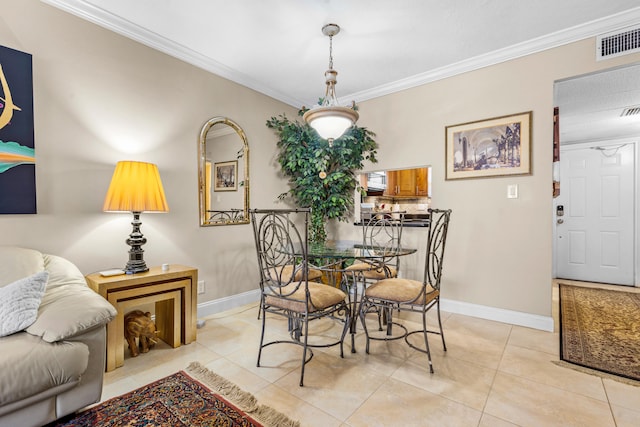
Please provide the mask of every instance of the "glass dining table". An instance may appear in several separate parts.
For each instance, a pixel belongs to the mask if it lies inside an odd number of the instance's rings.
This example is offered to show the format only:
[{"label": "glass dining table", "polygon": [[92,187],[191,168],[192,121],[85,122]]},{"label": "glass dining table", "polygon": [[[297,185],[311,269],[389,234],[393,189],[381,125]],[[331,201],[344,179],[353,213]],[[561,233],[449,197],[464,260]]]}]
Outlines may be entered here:
[{"label": "glass dining table", "polygon": [[360,241],[346,240],[329,240],[320,243],[314,242],[308,243],[308,258],[320,258],[338,260],[381,259],[397,256],[402,256],[415,253],[417,249],[411,248],[396,247],[391,248],[376,246],[367,246]]},{"label": "glass dining table", "polygon": [[[350,326],[351,342],[351,352],[355,354],[355,336],[358,313],[358,299],[357,272],[348,270],[347,267],[357,260],[365,260],[372,264],[372,268],[376,268],[376,264],[393,257],[410,255],[418,251],[414,248],[369,246],[364,245],[362,241],[346,240],[328,240],[324,242],[309,242],[307,251],[310,267],[323,272],[323,282],[329,285],[339,287],[347,292],[352,313]],[[294,255],[303,256],[301,248],[294,248]]]}]

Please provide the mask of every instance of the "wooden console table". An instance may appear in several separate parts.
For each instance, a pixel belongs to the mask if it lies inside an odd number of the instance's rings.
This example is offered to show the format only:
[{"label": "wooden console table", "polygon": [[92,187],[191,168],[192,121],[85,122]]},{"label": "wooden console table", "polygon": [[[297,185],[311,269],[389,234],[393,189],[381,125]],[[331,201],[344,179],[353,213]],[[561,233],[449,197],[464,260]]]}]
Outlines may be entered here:
[{"label": "wooden console table", "polygon": [[184,344],[188,344],[196,340],[197,314],[197,269],[185,266],[172,264],[167,271],[162,271],[161,267],[151,267],[148,272],[129,275],[121,275],[105,277],[96,272],[85,277],[89,287],[109,301],[117,310],[117,317],[107,325],[107,350],[106,371],[111,371],[124,364],[125,341],[124,336],[124,316],[132,307],[155,302],[155,321],[158,332],[158,337],[174,348]]}]

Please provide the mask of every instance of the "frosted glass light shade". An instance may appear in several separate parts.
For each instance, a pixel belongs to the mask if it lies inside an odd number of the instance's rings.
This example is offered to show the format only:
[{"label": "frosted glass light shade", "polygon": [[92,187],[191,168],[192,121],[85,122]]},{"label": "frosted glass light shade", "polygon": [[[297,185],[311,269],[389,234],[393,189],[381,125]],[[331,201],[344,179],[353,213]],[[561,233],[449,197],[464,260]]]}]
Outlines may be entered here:
[{"label": "frosted glass light shade", "polygon": [[304,114],[303,119],[313,128],[314,128],[321,137],[328,140],[338,139],[350,127],[358,120],[359,114],[351,108],[338,106],[323,106],[309,110]]},{"label": "frosted glass light shade", "polygon": [[158,169],[155,164],[132,161],[119,161],[116,166],[103,206],[104,211],[150,212],[165,212],[169,210]]}]

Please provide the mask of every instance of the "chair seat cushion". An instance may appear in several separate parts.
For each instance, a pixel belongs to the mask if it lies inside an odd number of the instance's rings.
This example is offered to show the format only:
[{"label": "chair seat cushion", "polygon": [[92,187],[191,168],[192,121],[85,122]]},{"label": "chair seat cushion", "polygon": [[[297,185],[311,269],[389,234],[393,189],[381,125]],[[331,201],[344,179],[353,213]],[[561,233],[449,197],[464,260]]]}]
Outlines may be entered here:
[{"label": "chair seat cushion", "polygon": [[364,278],[368,279],[377,280],[381,280],[387,278],[397,277],[397,270],[394,266],[386,265],[386,268],[378,265],[372,264],[365,262],[357,262],[346,268],[347,272],[348,271],[361,273]]},{"label": "chair seat cushion", "polygon": [[423,289],[423,283],[415,280],[398,278],[390,278],[381,280],[368,287],[365,291],[365,296],[371,298],[380,299],[388,301],[400,303],[421,304],[426,304],[439,296],[439,291],[434,289],[431,285],[427,284],[425,291],[426,295],[421,298],[421,293]]},{"label": "chair seat cushion", "polygon": [[314,281],[321,278],[323,273],[322,272],[322,271],[316,269],[310,268],[309,271],[308,276],[308,280],[310,281]]},{"label": "chair seat cushion", "polygon": [[[314,282],[309,282],[308,284],[310,299],[307,311],[312,312],[325,309],[340,303],[345,300],[347,296],[343,291],[331,286]],[[265,300],[265,304],[300,313],[305,313],[305,288],[304,283],[300,283],[297,291],[295,287],[299,283],[293,283],[281,288],[283,294],[293,293],[285,298],[274,295],[266,295]]]},{"label": "chair seat cushion", "polygon": [[[298,269],[295,273],[295,277],[292,277],[294,266],[289,264],[290,265],[286,265],[277,267],[272,267],[269,271],[269,277],[273,280],[279,282],[301,281],[303,279],[302,274],[302,269]],[[309,268],[308,273],[308,280],[311,281],[321,278],[322,272],[316,269]]]}]

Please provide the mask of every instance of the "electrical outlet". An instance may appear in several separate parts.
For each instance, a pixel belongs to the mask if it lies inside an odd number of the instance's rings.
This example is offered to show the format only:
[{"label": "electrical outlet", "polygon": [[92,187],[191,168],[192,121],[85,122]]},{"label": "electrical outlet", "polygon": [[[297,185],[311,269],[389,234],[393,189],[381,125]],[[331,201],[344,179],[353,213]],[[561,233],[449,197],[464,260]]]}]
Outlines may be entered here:
[{"label": "electrical outlet", "polygon": [[197,286],[197,293],[200,294],[204,294],[205,292],[205,281],[203,280],[199,280]]}]

